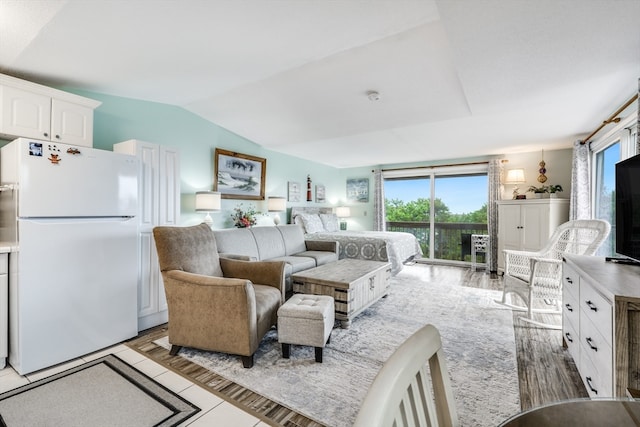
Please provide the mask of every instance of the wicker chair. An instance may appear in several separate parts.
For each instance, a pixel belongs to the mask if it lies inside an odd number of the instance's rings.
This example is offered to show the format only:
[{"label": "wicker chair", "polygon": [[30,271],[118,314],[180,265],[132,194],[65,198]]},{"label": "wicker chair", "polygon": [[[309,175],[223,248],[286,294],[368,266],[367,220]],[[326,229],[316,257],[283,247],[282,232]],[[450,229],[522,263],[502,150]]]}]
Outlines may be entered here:
[{"label": "wicker chair", "polygon": [[451,427],[459,425],[455,403],[446,365],[439,332],[433,325],[426,325],[411,336],[397,349],[385,363],[374,380],[365,398],[355,421],[354,427],[428,426]]},{"label": "wicker chair", "polygon": [[[519,318],[525,322],[552,329],[561,329],[560,325],[550,324],[533,320],[533,313],[561,313],[562,289],[562,259],[564,254],[593,255],[609,234],[611,228],[608,222],[601,220],[573,220],[559,226],[552,235],[544,248],[536,252],[504,250],[505,267],[504,278],[504,288],[502,300],[497,302],[515,310],[527,311],[527,316]],[[524,302],[524,306],[514,305],[506,302],[507,293],[513,293],[521,297]],[[542,300],[549,308],[542,308],[534,307],[536,300]]]}]

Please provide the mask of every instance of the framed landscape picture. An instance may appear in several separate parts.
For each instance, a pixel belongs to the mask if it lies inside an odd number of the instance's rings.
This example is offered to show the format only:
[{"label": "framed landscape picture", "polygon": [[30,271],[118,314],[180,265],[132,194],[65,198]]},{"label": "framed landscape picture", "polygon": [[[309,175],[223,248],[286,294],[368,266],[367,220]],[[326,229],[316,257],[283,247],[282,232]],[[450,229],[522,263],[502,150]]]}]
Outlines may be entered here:
[{"label": "framed landscape picture", "polygon": [[347,179],[346,187],[347,197],[347,201],[357,202],[361,202],[365,203],[369,201],[369,178],[359,178],[357,179]]},{"label": "framed landscape picture", "polygon": [[220,192],[222,198],[230,199],[265,200],[265,187],[266,159],[216,148],[215,151],[215,168],[213,190]]}]

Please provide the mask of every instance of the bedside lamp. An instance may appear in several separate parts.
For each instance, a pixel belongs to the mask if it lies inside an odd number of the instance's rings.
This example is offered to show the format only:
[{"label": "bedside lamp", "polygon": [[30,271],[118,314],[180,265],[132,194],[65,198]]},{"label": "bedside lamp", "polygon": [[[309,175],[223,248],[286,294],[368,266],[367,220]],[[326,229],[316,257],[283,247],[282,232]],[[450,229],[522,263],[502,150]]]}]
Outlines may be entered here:
[{"label": "bedside lamp", "polygon": [[210,213],[220,211],[221,207],[221,195],[219,192],[207,191],[196,192],[195,205],[195,212],[205,212],[206,215],[203,221],[206,224],[210,226],[213,222]]},{"label": "bedside lamp", "polygon": [[279,212],[283,212],[286,211],[286,197],[275,196],[273,197],[268,197],[268,206],[267,208],[269,212],[275,212],[273,219],[275,226],[279,225],[281,221],[280,219]]},{"label": "bedside lamp", "polygon": [[507,171],[507,176],[504,184],[514,184],[513,195],[513,199],[517,199],[519,195],[519,191],[518,184],[524,183],[525,181],[524,173],[524,169],[512,169]]},{"label": "bedside lamp", "polygon": [[340,224],[340,229],[342,230],[346,230],[347,228],[347,222],[343,219],[350,217],[351,213],[350,214],[350,209],[351,208],[342,206],[336,208],[336,216],[341,219]]}]

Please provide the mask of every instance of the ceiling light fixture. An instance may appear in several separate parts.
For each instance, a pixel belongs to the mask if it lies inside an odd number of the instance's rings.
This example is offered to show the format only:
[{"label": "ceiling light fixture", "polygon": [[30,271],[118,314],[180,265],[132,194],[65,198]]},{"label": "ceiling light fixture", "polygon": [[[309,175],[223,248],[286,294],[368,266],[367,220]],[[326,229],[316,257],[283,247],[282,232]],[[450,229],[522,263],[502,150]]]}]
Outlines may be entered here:
[{"label": "ceiling light fixture", "polygon": [[376,91],[368,91],[367,94],[368,99],[371,101],[378,101],[380,98],[380,94]]}]

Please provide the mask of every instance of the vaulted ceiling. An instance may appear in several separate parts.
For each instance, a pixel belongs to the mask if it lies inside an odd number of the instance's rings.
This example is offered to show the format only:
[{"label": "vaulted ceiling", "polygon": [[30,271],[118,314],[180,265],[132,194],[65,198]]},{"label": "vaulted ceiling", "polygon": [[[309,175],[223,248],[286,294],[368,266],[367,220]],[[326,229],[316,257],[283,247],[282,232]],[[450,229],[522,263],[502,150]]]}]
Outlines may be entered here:
[{"label": "vaulted ceiling", "polygon": [[[179,106],[269,149],[337,167],[348,167],[448,159],[570,147],[573,141],[593,130],[637,91],[640,72],[640,0],[133,0],[0,0],[0,72],[45,83]],[[369,100],[368,91],[379,92],[379,100]]]}]

